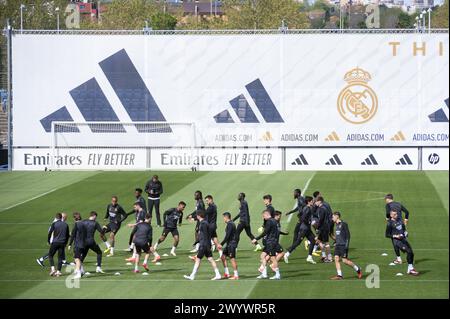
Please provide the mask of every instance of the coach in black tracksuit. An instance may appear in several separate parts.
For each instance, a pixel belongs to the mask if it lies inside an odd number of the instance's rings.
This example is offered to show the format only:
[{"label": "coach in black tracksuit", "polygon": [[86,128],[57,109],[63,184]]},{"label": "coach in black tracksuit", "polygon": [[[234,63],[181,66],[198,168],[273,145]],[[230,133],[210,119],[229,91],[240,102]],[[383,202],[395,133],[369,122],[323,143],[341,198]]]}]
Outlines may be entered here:
[{"label": "coach in black tracksuit", "polygon": [[236,230],[236,242],[238,245],[240,238],[240,234],[244,229],[248,237],[252,240],[256,237],[251,233],[250,219],[250,215],[247,201],[245,199],[245,194],[241,192],[238,196],[238,199],[240,203],[239,212],[233,219],[233,222],[239,219],[239,223]]},{"label": "coach in black tracksuit", "polygon": [[160,207],[160,197],[163,193],[163,186],[159,179],[157,175],[154,175],[151,180],[147,182],[145,187],[145,191],[148,195],[148,213],[150,214],[150,218],[152,218],[153,208],[154,207],[155,207],[155,211],[157,222],[157,226],[161,228]]},{"label": "coach in black tracksuit", "polygon": [[[62,220],[62,213],[58,213],[56,216],[56,221],[52,223],[48,233],[48,242],[50,245],[48,256],[49,256],[49,261],[53,272],[54,266],[54,255],[58,252],[58,259],[57,270],[60,272],[62,268],[63,260],[65,256],[64,251],[66,246],[69,239],[69,228],[66,222]],[[52,234],[54,239],[51,241]]]}]

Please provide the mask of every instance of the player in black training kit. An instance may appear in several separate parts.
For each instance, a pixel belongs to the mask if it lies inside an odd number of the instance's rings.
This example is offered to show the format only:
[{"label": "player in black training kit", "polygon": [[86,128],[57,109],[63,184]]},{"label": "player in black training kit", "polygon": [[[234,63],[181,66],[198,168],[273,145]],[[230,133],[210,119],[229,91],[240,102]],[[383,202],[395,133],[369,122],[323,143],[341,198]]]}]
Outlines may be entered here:
[{"label": "player in black training kit", "polygon": [[[393,200],[394,198],[392,194],[387,194],[385,197],[385,201],[386,205],[385,207],[386,215],[386,219],[387,223],[391,218],[390,215],[391,211],[396,211],[398,220],[402,221],[405,225],[406,226],[407,226],[409,218],[409,211],[400,203]],[[392,241],[394,249],[396,255],[396,259],[393,262],[393,264],[402,264],[402,261],[400,251],[398,247],[399,246],[394,245],[394,242]],[[404,219],[403,218],[402,212],[406,213],[405,214]]]},{"label": "player in black training kit", "polygon": [[70,238],[69,247],[69,251],[73,243],[73,248],[75,264],[75,270],[74,275],[75,273],[74,279],[79,279],[84,274],[84,270],[82,262],[83,256],[85,252],[85,247],[86,231],[85,224],[83,224],[81,214],[78,212],[74,212],[73,216],[75,223]]},{"label": "player in black training kit", "polygon": [[[225,236],[224,238],[218,247],[223,251],[221,258],[224,268],[224,279],[237,280],[239,279],[238,269],[236,259],[236,250],[237,246],[236,231],[236,227],[234,223],[231,219],[231,215],[228,211],[223,214],[223,219],[226,225],[225,232]],[[233,268],[234,272],[233,276],[230,276],[228,267],[227,262],[227,258],[229,258]]]},{"label": "player in black training kit", "polygon": [[161,236],[158,241],[154,246],[154,250],[156,251],[158,246],[165,240],[169,233],[171,233],[174,241],[170,254],[175,257],[176,255],[175,251],[179,243],[179,234],[177,226],[182,224],[183,212],[187,204],[183,201],[179,201],[177,208],[172,208],[166,211],[163,216],[164,228]]},{"label": "player in black training kit", "polygon": [[332,218],[332,214],[323,203],[323,198],[320,196],[318,196],[315,201],[314,205],[316,206],[316,214],[318,219],[317,223],[317,227],[318,233],[317,239],[322,252],[322,256],[321,261],[327,263],[331,263],[332,261],[331,250],[329,242],[329,237],[331,226]]},{"label": "player in black training kit", "polygon": [[416,276],[420,273],[416,271],[413,264],[414,262],[414,254],[412,248],[407,239],[408,234],[404,223],[399,217],[399,213],[393,209],[390,213],[390,219],[387,223],[386,233],[386,237],[391,239],[395,248],[407,254],[407,258],[408,266],[407,273],[411,275]]},{"label": "player in black training kit", "polygon": [[142,266],[146,271],[149,271],[148,264],[148,260],[150,252],[153,252],[152,243],[152,226],[150,225],[151,221],[151,214],[147,213],[143,222],[137,223],[134,227],[132,233],[133,238],[133,242],[135,245],[136,252],[135,265],[133,272],[135,273],[139,273],[139,262],[141,253],[143,252],[146,254]]},{"label": "player in black training kit", "polygon": [[359,280],[362,276],[361,268],[355,264],[348,258],[348,254],[350,238],[350,234],[349,229],[347,223],[341,220],[341,216],[340,212],[334,212],[332,219],[335,224],[336,243],[334,253],[334,258],[337,272],[337,276],[330,278],[333,280],[339,280],[343,279],[342,271],[340,264],[340,259],[342,258],[343,263],[353,268],[357,273]]},{"label": "player in black training kit", "polygon": [[[276,210],[274,215],[275,217],[274,218],[277,222],[278,229],[279,231],[279,235],[289,235],[289,232],[282,231],[281,224],[282,212]],[[278,262],[283,258],[285,254],[283,249],[278,240],[277,253],[276,258]],[[266,259],[269,260],[269,258],[267,255]]]},{"label": "player in black training kit", "polygon": [[[49,258],[48,251],[46,251],[48,252],[44,255],[36,259],[36,262],[42,267],[44,267],[44,261]],[[62,263],[64,267],[70,264],[66,261],[65,252],[64,250],[63,252],[63,257],[62,255],[63,261]],[[66,221],[67,219],[67,213],[63,212],[61,213],[62,217],[61,220]],[[58,220],[59,219],[54,218],[52,224]],[[51,244],[53,238],[51,236],[50,241]],[[51,225],[48,230],[49,232],[51,227]]]},{"label": "player in black training kit", "polygon": [[263,233],[253,239],[253,243],[255,243],[260,239],[266,237],[263,250],[260,257],[261,263],[260,269],[261,275],[257,277],[259,279],[268,278],[267,271],[267,263],[266,256],[270,256],[270,259],[272,263],[272,268],[276,274],[269,279],[279,280],[281,277],[278,266],[278,262],[276,258],[278,246],[279,246],[279,230],[277,221],[271,217],[271,211],[266,209],[262,214],[265,224]]},{"label": "player in black training kit", "polygon": [[189,215],[185,218],[191,222],[196,222],[195,230],[194,235],[194,242],[193,244],[194,248],[190,252],[194,253],[198,251],[199,247],[199,237],[198,233],[199,229],[199,220],[198,220],[196,215],[198,211],[205,211],[205,205],[203,201],[203,196],[201,191],[197,190],[194,194],[195,206],[195,210]]},{"label": "player in black training kit", "polygon": [[[56,220],[51,226],[48,233],[48,243],[50,246],[48,254],[49,261],[51,266],[50,276],[54,276],[58,277],[61,276],[61,271],[63,260],[65,256],[64,251],[66,246],[69,239],[69,228],[63,217],[61,213],[57,213],[55,217]],[[58,252],[58,261],[57,268],[55,271],[54,259],[54,255]]]},{"label": "player in black training kit", "polygon": [[152,218],[153,207],[155,207],[155,213],[157,221],[157,226],[161,228],[160,209],[160,197],[163,193],[163,186],[159,179],[160,178],[156,175],[155,175],[146,183],[145,187],[145,191],[148,195],[148,211],[150,215],[150,221]]},{"label": "player in black training kit", "polygon": [[121,226],[122,221],[126,219],[127,214],[124,210],[118,203],[118,196],[112,196],[111,203],[107,206],[106,213],[104,219],[108,219],[109,223],[105,226],[103,226],[104,230],[104,233],[110,233],[110,242],[106,241],[105,240],[105,244],[107,248],[103,253],[108,254],[107,257],[110,257],[114,255],[115,237]]},{"label": "player in black training kit", "polygon": [[[143,205],[142,201],[136,201],[133,206],[133,211],[129,213],[127,213],[127,216],[134,214],[135,220],[134,222],[127,225],[128,227],[132,228],[137,224],[141,222],[144,222],[146,214],[147,214],[146,210],[144,209],[142,205]],[[136,257],[136,252],[134,248],[134,244],[132,241],[133,236],[130,232],[129,244],[129,248],[124,250],[127,251],[133,251],[133,253],[132,257],[126,259],[126,261],[130,262],[134,262]]]},{"label": "player in black training kit", "polygon": [[104,273],[101,267],[102,259],[102,252],[99,246],[95,240],[95,231],[99,232],[101,238],[104,242],[106,239],[104,235],[104,230],[96,220],[97,218],[97,213],[93,210],[90,214],[89,219],[81,221],[84,225],[86,237],[85,238],[85,244],[84,251],[81,257],[81,262],[83,264],[89,250],[91,250],[96,253],[97,257],[96,273]]},{"label": "player in black training kit", "polygon": [[196,217],[199,222],[199,249],[196,257],[195,262],[192,273],[189,276],[185,275],[184,278],[190,280],[194,280],[202,259],[203,257],[207,257],[208,261],[211,263],[213,270],[214,268],[215,276],[210,280],[218,280],[222,278],[216,264],[212,256],[211,245],[211,230],[208,223],[205,218],[205,211],[196,211]]},{"label": "player in black training kit", "polygon": [[219,252],[219,259],[221,258],[222,254],[222,250],[218,248],[219,245],[217,231],[217,207],[214,202],[212,195],[206,195],[205,199],[207,206],[205,213],[205,217],[210,227],[211,237],[212,242],[213,246],[212,245],[212,249],[213,253],[216,247],[217,248]]},{"label": "player in black training kit", "polygon": [[[239,219],[239,223],[236,230],[236,239],[238,245],[240,238],[240,233],[244,230],[249,238],[252,240],[256,237],[251,233],[250,218],[250,214],[247,201],[245,199],[245,193],[239,193],[238,198],[240,204],[239,211],[238,215],[237,215],[233,218],[233,222]],[[256,243],[255,251],[261,250],[263,248],[258,244],[260,243]]]},{"label": "player in black training kit", "polygon": [[310,196],[306,196],[304,201],[305,205],[302,209],[297,215],[298,217],[298,221],[294,231],[294,235],[292,244],[284,255],[284,261],[288,264],[288,259],[290,255],[301,243],[304,238],[305,238],[311,243],[308,247],[308,256],[306,260],[307,262],[313,264],[317,264],[313,259],[312,254],[314,246],[315,240],[314,234],[311,230],[311,222],[313,202],[313,198]]}]

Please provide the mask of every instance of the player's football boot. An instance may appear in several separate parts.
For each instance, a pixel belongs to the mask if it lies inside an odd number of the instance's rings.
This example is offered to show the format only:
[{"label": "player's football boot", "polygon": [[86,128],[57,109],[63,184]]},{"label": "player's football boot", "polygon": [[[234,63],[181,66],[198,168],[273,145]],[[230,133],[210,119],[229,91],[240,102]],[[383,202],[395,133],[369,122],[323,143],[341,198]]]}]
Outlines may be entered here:
[{"label": "player's football boot", "polygon": [[149,271],[148,265],[145,263],[143,263],[142,266],[146,271]]},{"label": "player's football boot", "polygon": [[288,257],[289,259],[289,255],[285,254],[283,257],[285,263],[288,264],[289,262]]},{"label": "player's football boot", "polygon": [[320,257],[321,256],[321,252],[320,251],[316,251],[311,254],[316,257]]},{"label": "player's football boot", "polygon": [[128,258],[124,260],[128,262],[135,263],[136,261],[136,259],[132,257]]},{"label": "player's football boot", "polygon": [[112,253],[108,253],[110,254],[106,255],[106,257],[112,257],[115,255]]},{"label": "player's football boot", "polygon": [[312,256],[308,256],[306,260],[306,262],[313,264],[317,264],[316,263],[313,259]]},{"label": "player's football boot", "polygon": [[193,256],[189,256],[187,257],[193,261],[195,261],[197,258],[198,257],[194,255]]},{"label": "player's football boot", "polygon": [[225,273],[224,274],[223,279],[229,279],[230,277],[230,275]]},{"label": "player's football boot", "polygon": [[37,261],[36,262],[42,267],[44,267],[43,261],[39,258],[35,260]]},{"label": "player's football boot", "polygon": [[231,280],[239,280],[239,277],[237,276],[232,276],[227,279]]},{"label": "player's football boot", "polygon": [[173,251],[171,251],[170,254],[171,255],[174,257],[176,257],[177,256],[175,252]]},{"label": "player's football boot", "polygon": [[155,263],[161,260],[161,258],[158,254],[157,257],[156,255],[152,261],[152,263]]},{"label": "player's football boot", "polygon": [[361,269],[360,268],[357,272],[358,279],[362,279],[363,274],[362,273]]},{"label": "player's football boot", "polygon": [[134,268],[133,273],[137,273],[136,274],[141,272],[137,269],[135,269]]},{"label": "player's football boot", "polygon": [[418,273],[415,269],[412,269],[407,272],[409,275],[415,276],[418,276],[419,275],[419,271]]},{"label": "player's football boot", "polygon": [[277,275],[275,275],[269,278],[271,280],[281,280],[281,276]]},{"label": "player's football boot", "polygon": [[59,271],[57,271],[54,276],[57,277],[59,277],[63,274]]},{"label": "player's football boot", "polygon": [[105,272],[100,268],[102,267],[97,267],[96,269],[96,273],[99,273],[104,274]]},{"label": "player's football boot", "polygon": [[262,248],[260,244],[257,244],[255,247],[254,252],[257,252],[262,250]]},{"label": "player's football boot", "polygon": [[51,276],[55,276],[56,272],[55,270],[52,270],[49,275]]},{"label": "player's football boot", "polygon": [[108,254],[110,252],[111,248],[112,247],[109,247],[104,250],[104,254]]},{"label": "player's football boot", "polygon": [[184,278],[188,280],[192,280],[190,281],[194,280],[194,277],[190,275],[184,275]]},{"label": "player's football boot", "polygon": [[210,279],[213,280],[220,280],[223,278],[219,275],[221,274],[217,275],[216,275],[212,278]]},{"label": "player's football boot", "polygon": [[402,264],[402,260],[400,259],[401,260],[397,259],[394,259],[392,263],[396,265],[398,265]]},{"label": "player's football boot", "polygon": [[256,277],[258,279],[266,279],[269,277],[266,275],[262,274]]},{"label": "player's football boot", "polygon": [[332,277],[329,279],[334,280],[343,280],[343,277],[338,275]]}]

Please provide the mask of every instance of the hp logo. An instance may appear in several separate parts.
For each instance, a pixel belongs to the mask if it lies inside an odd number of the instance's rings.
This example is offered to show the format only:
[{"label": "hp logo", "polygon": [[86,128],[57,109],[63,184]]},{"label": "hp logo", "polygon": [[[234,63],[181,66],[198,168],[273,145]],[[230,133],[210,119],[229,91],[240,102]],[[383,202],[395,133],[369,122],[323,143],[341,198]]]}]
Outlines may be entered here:
[{"label": "hp logo", "polygon": [[433,153],[429,155],[428,159],[429,163],[434,165],[438,163],[440,159],[439,155],[435,153]]}]

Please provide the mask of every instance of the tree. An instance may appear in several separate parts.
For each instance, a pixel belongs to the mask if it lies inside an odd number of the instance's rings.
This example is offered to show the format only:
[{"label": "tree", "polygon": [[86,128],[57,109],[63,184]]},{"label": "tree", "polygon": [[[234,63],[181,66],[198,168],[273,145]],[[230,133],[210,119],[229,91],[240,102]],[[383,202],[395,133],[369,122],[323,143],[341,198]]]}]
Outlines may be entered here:
[{"label": "tree", "polygon": [[398,21],[396,25],[396,28],[406,29],[415,27],[414,26],[415,17],[414,19],[414,17],[404,12],[400,12],[398,16]]},{"label": "tree", "polygon": [[280,0],[276,1],[270,0],[229,0],[224,3],[224,11],[227,18],[226,28],[233,29],[278,29],[281,25],[283,19],[288,27],[292,29],[309,28],[308,20],[305,13],[301,12],[299,3],[293,0]]},{"label": "tree", "polygon": [[444,4],[441,6],[436,8],[432,11],[432,15],[431,24],[433,28],[444,28],[448,29],[449,27],[449,0],[445,0]]}]

